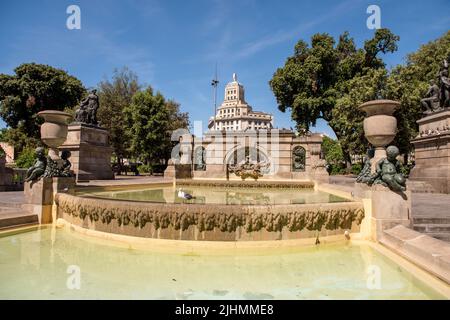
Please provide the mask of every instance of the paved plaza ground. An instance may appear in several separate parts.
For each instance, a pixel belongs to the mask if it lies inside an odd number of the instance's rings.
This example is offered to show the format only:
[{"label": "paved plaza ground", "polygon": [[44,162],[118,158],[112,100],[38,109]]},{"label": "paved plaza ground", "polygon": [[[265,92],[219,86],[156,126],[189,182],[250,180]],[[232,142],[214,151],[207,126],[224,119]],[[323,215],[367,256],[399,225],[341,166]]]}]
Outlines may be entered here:
[{"label": "paved plaza ground", "polygon": [[[450,241],[450,194],[413,193],[412,200],[412,215],[415,230],[426,233],[430,235],[443,240]],[[12,225],[24,225],[37,223],[37,218],[22,210],[21,206],[24,200],[23,192],[0,192],[0,229],[9,227]],[[126,185],[127,184],[140,184],[166,182],[171,182],[172,180],[163,177],[145,176],[117,176],[115,180],[97,180],[81,183],[78,185],[85,186]],[[330,183],[349,188],[353,185],[355,178],[350,176],[330,176]]]}]

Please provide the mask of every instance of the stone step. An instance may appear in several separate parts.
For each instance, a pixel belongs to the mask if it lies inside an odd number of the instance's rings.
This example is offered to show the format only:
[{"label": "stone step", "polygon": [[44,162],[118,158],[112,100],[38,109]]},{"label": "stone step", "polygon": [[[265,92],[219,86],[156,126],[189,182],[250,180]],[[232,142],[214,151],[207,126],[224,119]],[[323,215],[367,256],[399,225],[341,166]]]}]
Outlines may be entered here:
[{"label": "stone step", "polygon": [[19,211],[15,210],[17,211],[5,211],[1,213],[0,218],[0,229],[8,228],[13,227],[19,226],[28,225],[38,224],[38,216],[25,211]]},{"label": "stone step", "polygon": [[446,233],[432,232],[427,232],[426,235],[430,236],[443,241],[450,242],[450,233]]},{"label": "stone step", "polygon": [[0,208],[21,208],[22,204],[23,203],[15,202],[8,202],[0,201]]},{"label": "stone step", "polygon": [[413,229],[417,231],[426,233],[433,232],[448,232],[450,236],[450,224],[414,224],[413,227]]},{"label": "stone step", "polygon": [[436,193],[436,191],[432,185],[426,182],[422,181],[412,180],[408,180],[407,183],[407,189],[412,192],[415,193]]},{"label": "stone step", "polygon": [[413,224],[416,225],[435,224],[450,224],[450,216],[448,217],[413,217]]}]

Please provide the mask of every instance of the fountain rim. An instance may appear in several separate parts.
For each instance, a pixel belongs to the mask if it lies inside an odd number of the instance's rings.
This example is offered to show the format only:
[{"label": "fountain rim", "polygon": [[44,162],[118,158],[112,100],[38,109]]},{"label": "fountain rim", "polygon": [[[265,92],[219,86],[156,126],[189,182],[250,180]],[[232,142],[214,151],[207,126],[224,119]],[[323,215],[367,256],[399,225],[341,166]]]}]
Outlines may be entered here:
[{"label": "fountain rim", "polygon": [[386,99],[378,99],[376,100],[371,100],[364,103],[359,106],[358,108],[366,113],[368,117],[376,115],[381,115],[392,116],[393,112],[401,105],[401,103],[397,101]]},{"label": "fountain rim", "polygon": [[73,117],[72,116],[70,113],[56,110],[45,110],[37,113],[37,115],[43,118],[47,121],[46,116],[55,116],[59,117],[60,116],[65,118],[67,119],[60,119],[63,120],[67,120]]}]

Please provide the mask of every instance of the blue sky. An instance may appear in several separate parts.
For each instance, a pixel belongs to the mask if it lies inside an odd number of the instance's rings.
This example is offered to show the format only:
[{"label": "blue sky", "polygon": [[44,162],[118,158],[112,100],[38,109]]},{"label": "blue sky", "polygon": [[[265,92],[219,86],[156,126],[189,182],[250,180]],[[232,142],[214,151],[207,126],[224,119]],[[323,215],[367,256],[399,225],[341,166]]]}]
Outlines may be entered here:
[{"label": "blue sky", "polygon": [[[183,110],[189,112],[191,120],[203,120],[205,129],[207,118],[213,114],[213,94],[210,84],[217,61],[220,84],[218,94],[219,103],[223,98],[223,89],[235,71],[238,75],[238,79],[246,87],[246,99],[255,109],[273,113],[277,127],[293,127],[289,113],[279,112],[268,82],[277,68],[283,65],[286,57],[292,53],[295,43],[300,39],[308,40],[313,33],[326,32],[334,36],[348,30],[359,46],[374,33],[365,26],[368,15],[365,10],[371,3],[381,7],[381,26],[389,28],[401,38],[398,52],[383,57],[389,67],[404,62],[406,54],[415,51],[421,45],[440,36],[450,28],[450,0],[406,1],[367,1],[361,0],[333,1],[319,0],[309,1],[221,0],[163,1],[154,0],[66,1],[61,0],[27,1],[0,1],[0,73],[12,74],[15,67],[24,62],[33,62],[47,64],[63,69],[80,79],[88,87],[95,87],[102,79],[110,78],[114,69],[127,66],[138,74],[141,82],[151,85],[168,97],[180,102]],[[74,3],[81,8],[81,30],[67,30],[66,25],[66,8]],[[321,120],[313,131],[321,131],[333,135],[331,129]],[[4,126],[0,119],[0,127]]]}]

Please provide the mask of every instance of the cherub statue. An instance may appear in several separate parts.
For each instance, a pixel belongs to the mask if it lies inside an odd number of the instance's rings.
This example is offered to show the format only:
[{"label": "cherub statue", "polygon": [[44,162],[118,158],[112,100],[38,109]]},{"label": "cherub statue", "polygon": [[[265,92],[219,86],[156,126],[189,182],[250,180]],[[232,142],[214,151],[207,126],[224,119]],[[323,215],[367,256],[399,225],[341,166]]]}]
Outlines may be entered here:
[{"label": "cherub statue", "polygon": [[43,175],[45,171],[47,164],[47,160],[45,154],[44,148],[40,147],[39,147],[35,149],[36,159],[34,165],[28,169],[26,176],[25,182],[33,181],[35,180],[39,180]]},{"label": "cherub statue", "polygon": [[63,150],[61,153],[61,158],[63,161],[61,171],[61,176],[66,177],[72,177],[73,175],[71,168],[72,165],[71,162],[67,159],[71,157],[71,152],[67,150]]},{"label": "cherub statue", "polygon": [[370,181],[371,177],[371,160],[374,156],[374,151],[376,151],[372,148],[367,149],[367,155],[364,160],[364,165],[360,173],[356,178],[356,182],[361,183],[367,183]]},{"label": "cherub statue", "polygon": [[372,183],[378,183],[387,186],[394,191],[406,191],[406,180],[404,176],[401,172],[402,166],[401,162],[395,158],[400,154],[399,149],[395,146],[390,146],[386,148],[387,157],[382,159],[377,162],[376,167],[376,171],[372,177]]}]

